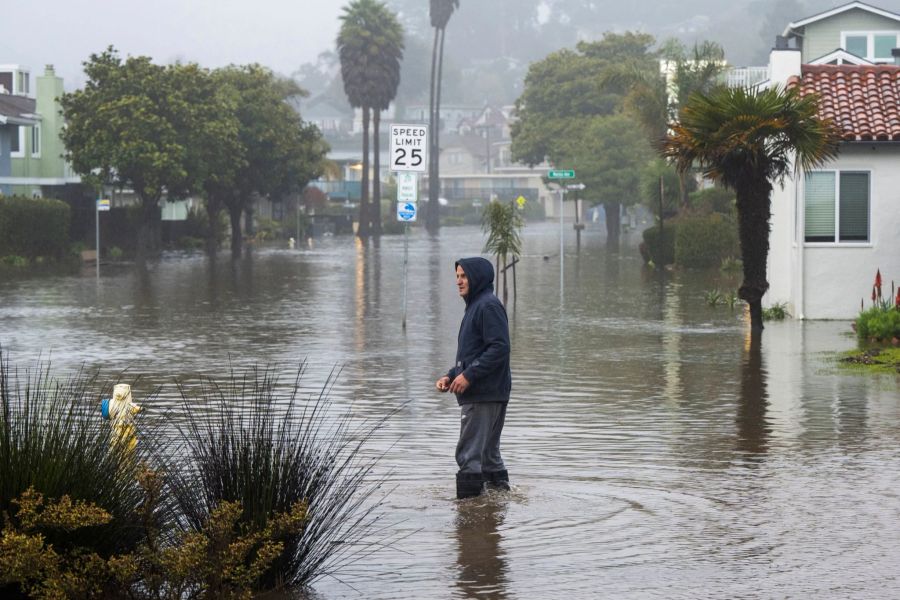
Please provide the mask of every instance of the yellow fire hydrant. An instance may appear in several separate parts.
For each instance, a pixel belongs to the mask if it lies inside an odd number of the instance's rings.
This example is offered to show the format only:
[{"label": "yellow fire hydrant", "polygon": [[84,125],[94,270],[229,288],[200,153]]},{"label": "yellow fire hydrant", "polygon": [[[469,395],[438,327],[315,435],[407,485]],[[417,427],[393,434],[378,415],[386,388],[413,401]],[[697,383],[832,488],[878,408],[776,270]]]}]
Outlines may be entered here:
[{"label": "yellow fire hydrant", "polygon": [[131,452],[135,449],[137,442],[134,416],[142,410],[141,406],[134,403],[132,398],[131,387],[127,384],[118,384],[114,386],[112,399],[102,401],[101,406],[102,415],[111,421],[112,431],[111,441],[113,445],[122,444],[127,451]]}]

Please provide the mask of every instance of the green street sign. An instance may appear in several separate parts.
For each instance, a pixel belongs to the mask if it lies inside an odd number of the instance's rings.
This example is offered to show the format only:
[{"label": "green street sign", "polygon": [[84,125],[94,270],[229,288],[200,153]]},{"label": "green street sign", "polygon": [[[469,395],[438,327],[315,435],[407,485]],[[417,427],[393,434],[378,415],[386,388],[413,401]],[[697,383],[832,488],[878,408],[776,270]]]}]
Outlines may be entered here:
[{"label": "green street sign", "polygon": [[548,179],[575,179],[575,170],[550,170],[548,173]]}]

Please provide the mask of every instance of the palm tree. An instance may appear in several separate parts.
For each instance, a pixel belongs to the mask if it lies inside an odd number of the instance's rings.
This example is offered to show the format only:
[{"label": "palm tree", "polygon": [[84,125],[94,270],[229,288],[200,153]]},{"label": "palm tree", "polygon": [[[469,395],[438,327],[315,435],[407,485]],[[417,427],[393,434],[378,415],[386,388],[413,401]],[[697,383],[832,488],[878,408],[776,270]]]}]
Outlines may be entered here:
[{"label": "palm tree", "polygon": [[378,20],[371,25],[375,34],[372,39],[370,49],[373,60],[372,66],[376,82],[372,104],[373,110],[374,160],[373,201],[370,213],[371,222],[370,229],[373,234],[380,235],[381,231],[380,147],[380,116],[382,111],[387,109],[396,96],[400,81],[400,65],[404,51],[403,29],[394,13],[392,13],[382,3],[377,14]]},{"label": "palm tree", "polygon": [[661,149],[663,155],[673,160],[678,170],[684,172],[697,165],[705,177],[722,183],[736,192],[740,243],[743,262],[743,282],[737,294],[750,306],[752,332],[763,330],[761,300],[768,288],[766,265],[769,246],[769,225],[772,184],[796,172],[809,170],[836,156],[840,137],[832,121],[818,117],[818,98],[814,95],[801,95],[797,88],[771,88],[757,93],[741,88],[718,88],[708,94],[696,93],[681,109],[678,123],[673,123]]},{"label": "palm tree", "polygon": [[439,153],[440,103],[442,70],[445,30],[453,11],[459,7],[459,0],[430,0],[430,15],[431,25],[435,28],[432,55],[430,98],[429,127],[431,131],[429,154],[429,183],[428,202],[426,214],[426,228],[433,233],[439,229],[439,210],[438,199],[440,187],[439,178]]},{"label": "palm tree", "polygon": [[[659,72],[656,61],[649,65],[646,61],[625,61],[612,66],[603,76],[602,81],[630,89],[624,103],[641,124],[654,146],[666,137],[669,122],[678,118],[678,110],[694,93],[708,93],[719,84],[720,77],[726,66],[723,47],[714,42],[695,44],[690,52],[679,41],[667,42],[660,54],[666,60],[671,71],[671,79]],[[688,182],[689,172],[685,171],[679,176],[680,200],[683,209],[688,203]]]},{"label": "palm tree", "polygon": [[[374,0],[355,0],[344,8],[340,18],[343,22],[337,38],[337,46],[344,88],[351,106],[362,109],[363,127],[363,156],[362,187],[358,235],[363,237],[380,232],[380,188],[378,184],[379,156],[378,129],[380,125],[380,111],[386,109],[396,92],[399,82],[399,67],[403,49],[403,32],[395,15],[388,10],[385,5]],[[371,117],[374,111],[375,123],[375,200],[373,207],[369,200],[369,134]]]}]

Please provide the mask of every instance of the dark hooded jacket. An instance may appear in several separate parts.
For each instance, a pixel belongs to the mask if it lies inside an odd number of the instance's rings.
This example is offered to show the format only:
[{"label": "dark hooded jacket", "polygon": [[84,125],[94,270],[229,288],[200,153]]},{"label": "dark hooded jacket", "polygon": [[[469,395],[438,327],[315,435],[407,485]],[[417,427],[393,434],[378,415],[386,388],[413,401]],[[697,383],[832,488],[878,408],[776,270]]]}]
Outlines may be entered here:
[{"label": "dark hooded jacket", "polygon": [[459,259],[454,265],[461,267],[466,274],[469,285],[469,292],[465,298],[466,307],[459,331],[456,364],[447,374],[451,381],[460,373],[464,374],[470,384],[464,393],[456,395],[459,405],[480,402],[508,402],[511,390],[510,343],[507,314],[501,302],[493,293],[494,270],[490,262],[480,257]]}]

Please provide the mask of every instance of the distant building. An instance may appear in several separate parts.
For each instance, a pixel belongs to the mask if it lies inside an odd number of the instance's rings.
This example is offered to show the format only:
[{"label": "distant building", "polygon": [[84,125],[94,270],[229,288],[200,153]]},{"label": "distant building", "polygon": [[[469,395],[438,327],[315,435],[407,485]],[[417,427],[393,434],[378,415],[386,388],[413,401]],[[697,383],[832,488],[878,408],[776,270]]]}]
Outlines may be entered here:
[{"label": "distant building", "polygon": [[9,159],[9,169],[0,168],[0,190],[8,194],[16,194],[34,197],[49,196],[62,197],[61,187],[70,184],[76,184],[81,181],[63,158],[64,148],[60,135],[64,125],[60,111],[58,99],[63,93],[63,80],[56,75],[52,65],[47,65],[44,74],[36,79],[36,84],[32,87],[28,70],[18,65],[0,65],[0,87],[10,93],[0,92],[0,105],[16,106],[21,109],[18,118],[7,123],[10,152],[0,155],[0,166],[7,155]]}]

